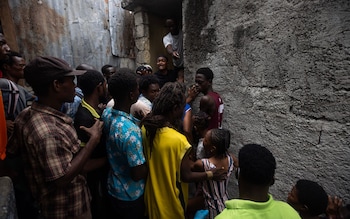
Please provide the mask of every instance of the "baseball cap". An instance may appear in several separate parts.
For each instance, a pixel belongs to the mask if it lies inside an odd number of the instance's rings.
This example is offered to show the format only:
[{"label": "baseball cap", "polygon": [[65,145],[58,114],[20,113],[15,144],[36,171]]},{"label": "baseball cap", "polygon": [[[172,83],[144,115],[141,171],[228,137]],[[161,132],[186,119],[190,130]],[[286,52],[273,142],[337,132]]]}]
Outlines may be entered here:
[{"label": "baseball cap", "polygon": [[46,56],[48,57],[42,56],[38,56],[29,63],[24,69],[24,78],[31,86],[35,85],[39,85],[50,82],[56,79],[66,76],[75,76],[84,74],[87,70],[76,70],[70,67],[70,65],[65,61],[56,57]]}]

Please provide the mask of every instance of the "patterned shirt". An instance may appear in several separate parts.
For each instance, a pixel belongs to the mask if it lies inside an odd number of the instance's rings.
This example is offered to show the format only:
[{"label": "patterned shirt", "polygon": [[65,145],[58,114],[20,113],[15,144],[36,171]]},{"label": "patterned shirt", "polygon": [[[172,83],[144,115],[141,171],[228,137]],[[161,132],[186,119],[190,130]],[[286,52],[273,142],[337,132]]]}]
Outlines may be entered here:
[{"label": "patterned shirt", "polygon": [[145,158],[143,152],[141,133],[140,129],[136,124],[136,119],[131,115],[121,111],[116,110],[112,108],[106,108],[103,113],[102,118],[104,122],[104,130],[107,135],[107,141],[106,143],[108,159],[111,166],[108,178],[108,193],[119,200],[128,201],[132,201],[138,199],[144,192],[144,179],[137,181],[132,180],[130,173],[132,167],[141,165],[145,163]]},{"label": "patterned shirt", "polygon": [[70,184],[64,187],[56,187],[54,181],[64,176],[71,166],[71,163],[75,155],[79,152],[80,146],[80,141],[78,140],[76,132],[73,126],[72,119],[66,115],[48,106],[33,102],[32,106],[25,109],[16,118],[15,123],[14,134],[10,139],[8,144],[7,153],[16,154],[20,153],[23,159],[25,172],[32,194],[39,204],[41,212],[44,218],[73,218],[83,214],[90,210],[90,196],[85,177],[81,175],[74,177]]}]

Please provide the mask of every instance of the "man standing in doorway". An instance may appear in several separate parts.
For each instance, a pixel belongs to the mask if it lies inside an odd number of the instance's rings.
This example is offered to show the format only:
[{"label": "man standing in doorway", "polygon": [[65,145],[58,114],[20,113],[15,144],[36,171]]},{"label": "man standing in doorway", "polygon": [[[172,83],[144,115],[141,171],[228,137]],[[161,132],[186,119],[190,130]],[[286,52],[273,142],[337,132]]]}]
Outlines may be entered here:
[{"label": "man standing in doorway", "polygon": [[165,24],[169,31],[169,33],[163,37],[163,44],[167,51],[172,57],[174,68],[174,69],[178,74],[178,78],[180,82],[184,82],[184,69],[183,48],[183,33],[181,29],[179,28],[179,24],[176,19],[170,18],[166,20],[166,24]]}]

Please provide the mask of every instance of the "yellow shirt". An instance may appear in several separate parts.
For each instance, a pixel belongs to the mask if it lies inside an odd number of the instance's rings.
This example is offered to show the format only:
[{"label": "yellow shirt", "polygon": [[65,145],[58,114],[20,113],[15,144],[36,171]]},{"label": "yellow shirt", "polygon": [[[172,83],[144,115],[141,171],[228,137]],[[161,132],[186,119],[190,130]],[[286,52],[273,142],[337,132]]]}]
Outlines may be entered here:
[{"label": "yellow shirt", "polygon": [[185,218],[185,210],[187,205],[188,195],[188,184],[180,181],[180,168],[182,160],[185,154],[191,147],[185,136],[174,129],[166,127],[162,128],[157,131],[152,150],[150,147],[149,140],[146,135],[146,131],[144,127],[142,129],[142,136],[145,154],[149,170],[149,174],[147,180],[145,190],[145,194],[146,212],[150,219],[178,219]]}]

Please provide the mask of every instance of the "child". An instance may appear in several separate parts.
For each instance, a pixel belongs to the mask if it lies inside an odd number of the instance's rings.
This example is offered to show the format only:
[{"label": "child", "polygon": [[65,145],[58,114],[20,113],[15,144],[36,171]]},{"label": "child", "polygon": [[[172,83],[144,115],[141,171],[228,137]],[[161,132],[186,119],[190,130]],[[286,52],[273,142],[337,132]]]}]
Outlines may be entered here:
[{"label": "child", "polygon": [[224,203],[228,198],[227,188],[229,176],[230,176],[234,169],[234,158],[228,153],[228,149],[230,145],[230,134],[229,130],[225,129],[211,129],[206,132],[203,142],[204,150],[207,158],[204,158],[196,161],[193,167],[193,171],[209,171],[215,168],[224,168],[227,172],[227,178],[221,181],[217,181],[209,180],[202,182],[200,186],[202,187],[206,207],[209,211],[209,218],[212,219],[222,211],[225,207]]},{"label": "child", "polygon": [[196,155],[194,155],[196,159],[194,161],[198,159],[201,159],[205,157],[205,154],[203,144],[203,140],[205,135],[208,130],[209,122],[210,118],[207,113],[203,112],[204,111],[200,111],[194,115],[192,119],[193,121],[193,131],[192,129],[193,135],[193,142],[195,146],[195,151],[194,149],[195,154]]}]

